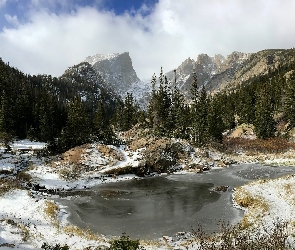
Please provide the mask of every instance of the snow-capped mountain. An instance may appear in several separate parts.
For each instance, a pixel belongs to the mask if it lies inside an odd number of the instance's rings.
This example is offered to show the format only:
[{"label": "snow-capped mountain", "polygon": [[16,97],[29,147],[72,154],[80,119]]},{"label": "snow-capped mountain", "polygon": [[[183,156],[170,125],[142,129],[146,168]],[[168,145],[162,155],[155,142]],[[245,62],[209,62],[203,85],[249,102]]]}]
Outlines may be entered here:
[{"label": "snow-capped mountain", "polygon": [[105,84],[114,91],[117,95],[124,99],[127,93],[132,93],[135,99],[137,100],[141,107],[144,107],[147,102],[149,97],[149,93],[151,92],[151,88],[150,84],[146,84],[139,79],[133,67],[131,58],[128,52],[123,53],[103,54],[97,54],[93,56],[89,56],[83,61],[89,63],[96,72],[103,77]]},{"label": "snow-capped mountain", "polygon": [[238,52],[234,52],[226,57],[219,54],[211,57],[206,54],[199,54],[196,60],[189,58],[184,61],[176,70],[169,71],[166,75],[169,80],[175,85],[175,81],[179,89],[184,93],[186,97],[190,97],[190,91],[191,85],[193,81],[193,73],[195,72],[197,76],[198,84],[200,87],[204,85],[208,91],[214,91],[220,87],[221,83],[226,82],[230,82],[233,77],[238,70],[242,67],[249,55],[244,53]]},{"label": "snow-capped mountain", "polygon": [[[234,52],[227,56],[218,55],[212,56],[205,54],[200,54],[195,60],[191,58],[186,59],[180,66],[175,69],[170,71],[165,74],[168,80],[179,88],[189,101],[190,95],[190,91],[193,80],[193,73],[195,72],[197,76],[199,86],[205,86],[207,91],[215,93],[223,89],[235,88],[238,85],[258,75],[268,74],[270,69],[276,69],[280,66],[285,65],[288,61],[292,60],[292,53],[288,50],[266,50],[251,54],[239,52]],[[139,79],[133,67],[129,53],[127,52],[121,54],[117,53],[111,54],[99,54],[87,57],[83,62],[76,66],[68,69],[64,75],[74,74],[78,77],[80,82],[92,82],[93,87],[98,82],[100,87],[124,99],[128,92],[132,94],[142,108],[146,108],[152,91],[152,87],[150,82],[144,82]]]},{"label": "snow-capped mountain", "polygon": [[102,76],[107,84],[112,87],[113,90],[118,94],[124,93],[129,89],[131,85],[140,81],[133,67],[131,59],[128,52],[120,54],[117,53],[113,54],[107,54],[105,55],[99,54],[92,56],[87,57],[84,61],[91,64],[94,69]]}]

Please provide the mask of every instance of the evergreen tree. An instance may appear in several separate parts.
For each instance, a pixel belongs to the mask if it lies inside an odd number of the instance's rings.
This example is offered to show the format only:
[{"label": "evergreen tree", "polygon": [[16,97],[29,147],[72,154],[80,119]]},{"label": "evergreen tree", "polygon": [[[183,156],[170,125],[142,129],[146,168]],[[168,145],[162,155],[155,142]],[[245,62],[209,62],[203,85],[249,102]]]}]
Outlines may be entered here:
[{"label": "evergreen tree", "polygon": [[194,131],[195,129],[197,135],[196,142],[199,146],[200,145],[206,144],[209,138],[208,123],[208,105],[207,94],[204,86],[203,86],[200,92],[199,97],[199,101],[197,104],[196,122],[195,124]]},{"label": "evergreen tree", "polygon": [[215,103],[213,98],[209,100],[208,101],[208,134],[211,140],[213,141],[222,142],[222,133],[224,130],[224,126],[221,115],[222,113],[222,111],[216,102]]},{"label": "evergreen tree", "polygon": [[192,137],[192,141],[196,143],[198,139],[198,132],[196,128],[198,125],[198,119],[197,114],[198,110],[199,96],[198,86],[197,77],[195,72],[193,72],[193,82],[191,88],[192,101],[191,110],[191,119],[192,131],[191,129]]},{"label": "evergreen tree", "polygon": [[152,88],[151,99],[149,102],[148,109],[148,113],[149,127],[152,128],[154,127],[154,123],[156,119],[156,112],[157,98],[155,86],[157,81],[156,75],[154,74],[151,81]]},{"label": "evergreen tree", "polygon": [[255,122],[254,120],[255,131],[258,138],[265,139],[269,138],[274,137],[275,133],[275,123],[273,117],[274,112],[273,107],[273,103],[269,91],[265,85],[261,90],[258,96],[257,102],[255,108]]},{"label": "evergreen tree", "polygon": [[126,131],[132,128],[137,122],[137,116],[136,118],[137,111],[137,107],[135,106],[134,99],[132,93],[127,93],[127,95],[124,102],[122,114],[122,130],[125,131]]},{"label": "evergreen tree", "polygon": [[208,102],[206,90],[204,86],[203,85],[201,91],[198,90],[198,85],[196,73],[193,73],[193,81],[191,89],[192,99],[191,111],[192,131],[192,139],[195,144],[199,145],[203,145],[208,142],[209,138],[208,115]]},{"label": "evergreen tree", "polygon": [[12,139],[9,122],[10,120],[7,113],[8,111],[8,105],[6,96],[4,91],[1,100],[0,119],[0,139],[4,144],[6,148],[9,148],[9,143],[11,140]]},{"label": "evergreen tree", "polygon": [[65,151],[73,147],[84,144],[90,141],[90,131],[89,120],[83,103],[82,102],[80,97],[76,97],[70,102],[68,110],[67,122],[62,132],[61,139],[61,147],[62,151]]},{"label": "evergreen tree", "polygon": [[289,123],[289,128],[294,128],[295,126],[295,74],[293,71],[293,73],[289,75],[289,79],[287,79],[286,94],[285,93],[284,104],[284,112],[287,119]]},{"label": "evergreen tree", "polygon": [[[161,67],[161,70],[159,78],[160,85],[158,89],[159,90],[153,90],[152,95],[152,97],[149,106],[149,119],[152,127],[154,131],[157,135],[164,136],[170,136],[171,128],[171,95],[169,92],[169,88],[167,78],[166,79],[164,75]],[[154,79],[154,77],[152,81],[156,80]]]},{"label": "evergreen tree", "polygon": [[116,141],[116,137],[110,125],[110,122],[107,116],[106,111],[106,109],[102,96],[99,101],[97,110],[95,115],[94,122],[94,127],[93,132],[94,140],[102,142],[106,144],[112,144]]},{"label": "evergreen tree", "polygon": [[173,136],[177,138],[189,139],[189,133],[190,117],[190,113],[188,105],[185,104],[184,97],[183,95],[177,87],[175,87],[173,92],[172,93],[171,118],[172,116],[171,128],[173,132]]}]

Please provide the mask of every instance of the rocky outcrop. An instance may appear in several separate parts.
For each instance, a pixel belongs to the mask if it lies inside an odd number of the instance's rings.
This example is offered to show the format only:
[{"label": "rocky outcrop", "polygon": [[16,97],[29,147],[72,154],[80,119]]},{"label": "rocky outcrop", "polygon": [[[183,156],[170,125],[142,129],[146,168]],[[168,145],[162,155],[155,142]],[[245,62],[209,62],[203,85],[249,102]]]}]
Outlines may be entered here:
[{"label": "rocky outcrop", "polygon": [[137,76],[132,64],[132,61],[128,52],[126,52],[121,54],[117,53],[104,55],[103,54],[99,54],[92,56],[87,57],[84,61],[91,64],[94,70],[95,70],[101,75],[108,86],[116,93],[124,97],[127,91],[130,91],[134,85],[140,84],[140,80]]},{"label": "rocky outcrop", "polygon": [[206,54],[199,54],[196,60],[189,58],[184,61],[177,69],[171,71],[166,74],[167,77],[174,85],[175,81],[175,71],[176,73],[176,84],[180,90],[184,93],[186,97],[190,97],[190,90],[193,80],[192,73],[196,72],[199,86],[205,86],[207,91],[214,93],[224,89],[232,89],[254,77],[267,74],[272,70],[278,69],[287,65],[291,62],[295,60],[295,49],[288,49],[286,50],[265,50],[255,53],[250,53],[234,52],[225,57],[221,55],[216,55],[212,57]]},{"label": "rocky outcrop", "polygon": [[231,81],[240,68],[242,68],[245,62],[249,55],[244,53],[238,52],[234,52],[226,57],[218,54],[212,57],[206,54],[199,54],[196,60],[189,58],[184,61],[176,70],[171,71],[166,74],[167,77],[174,85],[175,81],[175,72],[176,74],[176,84],[179,89],[184,93],[186,97],[190,97],[190,93],[191,85],[193,81],[193,72],[197,74],[199,88],[200,87],[205,85],[207,90],[214,91],[220,87],[223,83],[227,83]]},{"label": "rocky outcrop", "polygon": [[153,143],[149,144],[143,154],[143,161],[142,165],[150,172],[156,172],[160,173],[173,171],[173,167],[181,160],[189,157],[189,152],[185,149],[184,145],[179,142],[174,142],[169,139],[162,138],[153,141]]}]

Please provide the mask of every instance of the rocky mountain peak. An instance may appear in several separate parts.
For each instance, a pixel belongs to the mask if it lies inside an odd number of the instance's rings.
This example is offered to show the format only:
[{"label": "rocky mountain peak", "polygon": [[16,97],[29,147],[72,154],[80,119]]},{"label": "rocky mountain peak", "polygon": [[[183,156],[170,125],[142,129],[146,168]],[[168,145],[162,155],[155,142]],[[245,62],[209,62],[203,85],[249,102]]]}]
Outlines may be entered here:
[{"label": "rocky mountain peak", "polygon": [[140,82],[140,80],[137,76],[132,64],[132,61],[128,52],[118,53],[108,54],[102,55],[104,54],[99,54],[92,56],[87,57],[84,62],[89,62],[92,66],[104,79],[106,83],[113,89],[115,93],[124,97],[131,86],[135,84]]},{"label": "rocky mountain peak", "polygon": [[211,64],[212,62],[212,58],[210,57],[206,54],[199,54],[196,61],[196,64],[204,64],[202,65],[207,64]]},{"label": "rocky mountain peak", "polygon": [[195,62],[193,59],[189,58],[187,59],[178,67],[176,71],[177,71],[177,76],[179,76],[181,74],[189,74],[193,71]]},{"label": "rocky mountain peak", "polygon": [[117,53],[112,53],[110,54],[97,54],[93,56],[89,56],[83,61],[90,63],[92,66],[97,62],[105,60],[110,60],[119,56],[121,54]]}]

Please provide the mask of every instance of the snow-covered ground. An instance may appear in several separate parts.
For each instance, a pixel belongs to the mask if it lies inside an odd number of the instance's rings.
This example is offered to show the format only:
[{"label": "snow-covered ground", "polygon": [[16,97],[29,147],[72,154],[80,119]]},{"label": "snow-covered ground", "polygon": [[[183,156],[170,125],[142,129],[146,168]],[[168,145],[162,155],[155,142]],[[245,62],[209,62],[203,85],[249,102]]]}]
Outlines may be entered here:
[{"label": "snow-covered ground", "polygon": [[[122,181],[127,179],[138,178],[134,175],[110,176],[106,174],[109,170],[129,166],[138,166],[142,153],[140,149],[132,152],[125,148],[107,147],[94,144],[85,148],[81,147],[78,151],[69,152],[58,159],[50,159],[37,155],[35,150],[45,147],[45,144],[25,140],[16,142],[11,145],[12,152],[6,152],[1,148],[0,171],[0,180],[6,176],[11,176],[24,169],[33,177],[32,181],[51,189],[67,190],[76,188],[81,189],[87,188],[101,183]],[[96,249],[109,246],[109,239],[101,235],[95,235],[89,231],[84,232],[69,224],[67,220],[69,215],[65,207],[54,202],[50,194],[42,195],[36,191],[13,189],[0,197],[0,249],[41,249],[43,242],[53,245],[58,244],[63,245],[67,244],[72,249]],[[279,219],[289,222],[290,235],[294,233],[295,215],[295,175],[272,180],[261,180],[250,183],[238,189],[235,193],[236,197],[251,197],[252,203],[244,210],[249,225],[271,225],[273,221]],[[197,249],[197,244],[194,239],[180,240],[176,241],[169,237],[165,237],[156,242],[141,242],[145,249]],[[70,172],[75,170],[74,165],[78,162],[88,170],[66,180],[62,175]],[[279,162],[286,164],[286,160],[277,157],[273,159],[268,158],[268,164]],[[219,161],[219,157],[215,151],[212,157]],[[295,159],[288,158],[288,162],[295,162]],[[261,201],[261,205],[257,205],[257,201]],[[194,160],[200,163],[200,158]],[[3,184],[0,181],[0,189]]]},{"label": "snow-covered ground", "polygon": [[295,225],[295,174],[293,174],[274,179],[267,179],[254,181],[238,188],[234,194],[234,205],[246,211],[243,218],[242,223],[247,228],[255,232],[263,233],[266,229],[271,231],[276,222],[283,223],[287,223],[287,232],[289,236],[288,240],[292,242],[294,241]]},{"label": "snow-covered ground", "polygon": [[[0,197],[0,249],[41,249],[42,244],[45,243],[54,246],[59,243],[62,246],[66,244],[72,249],[97,249],[110,246],[108,239],[102,235],[97,235],[89,231],[84,232],[76,227],[69,224],[67,218],[69,215],[65,207],[54,202],[55,195],[48,194],[37,191],[16,189],[12,189]],[[25,140],[16,142],[11,145],[12,151],[7,153],[2,147],[1,151],[0,170],[4,173],[0,174],[0,178],[14,175],[24,169],[23,164],[27,167],[26,172],[33,177],[32,182],[44,186],[48,189],[54,189],[65,190],[87,188],[101,183],[121,181],[139,177],[131,174],[120,176],[115,176],[108,177],[105,172],[112,169],[127,166],[137,166],[140,158],[141,150],[130,152],[124,150],[124,147],[118,148],[110,146],[111,149],[105,154],[100,153],[106,148],[98,150],[97,145],[90,145],[87,149],[83,149],[81,154],[78,155],[80,162],[89,167],[88,172],[84,173],[76,179],[68,180],[64,180],[58,170],[62,167],[71,169],[73,164],[73,155],[68,155],[62,160],[58,159],[52,161],[48,165],[48,158],[39,156],[38,158],[33,150],[47,146],[43,143],[37,143]],[[142,242],[146,249],[167,249],[169,238],[161,239],[157,242]],[[170,245],[188,244],[180,241],[171,243]],[[56,207],[55,215],[49,214],[50,209]],[[0,182],[0,188],[4,184]]]}]

